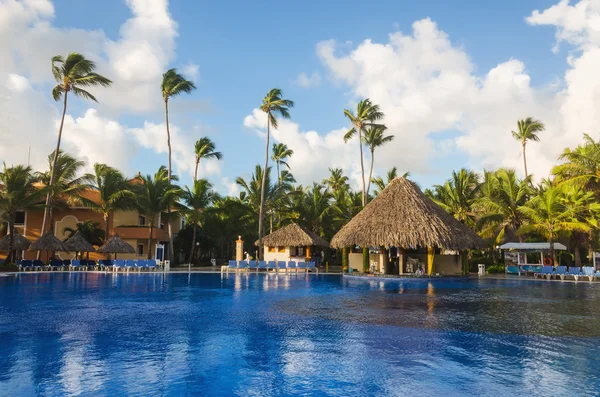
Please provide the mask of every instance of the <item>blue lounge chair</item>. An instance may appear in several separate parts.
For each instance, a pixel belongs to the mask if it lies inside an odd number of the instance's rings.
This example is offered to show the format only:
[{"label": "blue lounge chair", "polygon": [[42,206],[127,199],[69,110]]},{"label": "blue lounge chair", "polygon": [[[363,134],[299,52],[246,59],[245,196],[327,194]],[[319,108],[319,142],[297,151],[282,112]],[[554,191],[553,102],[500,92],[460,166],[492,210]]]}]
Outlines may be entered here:
[{"label": "blue lounge chair", "polygon": [[239,271],[246,270],[248,269],[248,265],[247,261],[243,260],[239,262],[237,270]]},{"label": "blue lounge chair", "polygon": [[315,272],[315,270],[318,274],[318,268],[316,266],[315,262],[314,262],[310,261],[312,262],[307,262],[307,271]]},{"label": "blue lounge chair", "polygon": [[554,271],[552,277],[553,275],[556,279],[557,275],[562,280],[564,280],[567,274],[567,267],[565,266],[557,266]]},{"label": "blue lounge chair", "polygon": [[98,269],[101,270],[105,270],[105,271],[111,268],[112,268],[113,265],[111,261],[109,260],[103,259],[105,260],[99,260],[98,263]]},{"label": "blue lounge chair", "polygon": [[62,268],[63,264],[62,260],[54,259],[52,260],[51,260],[49,264],[45,266],[46,269],[50,271],[53,270],[58,270]]},{"label": "blue lounge chair", "polygon": [[72,260],[63,260],[62,263],[62,270],[67,269],[69,268],[71,261]]},{"label": "blue lounge chair", "polygon": [[139,259],[135,261],[134,260],[134,265],[133,269],[135,269],[139,271],[140,272],[144,270],[148,270],[148,261],[146,260]]},{"label": "blue lounge chair", "polygon": [[248,270],[254,270],[258,271],[257,262],[256,260],[252,260],[248,262]]},{"label": "blue lounge chair", "polygon": [[298,270],[295,261],[288,261],[287,265],[288,269],[288,271],[295,271],[297,274]]},{"label": "blue lounge chair", "polygon": [[41,260],[34,260],[33,262],[33,266],[34,270],[42,270],[47,267],[46,266]]},{"label": "blue lounge chair", "polygon": [[594,277],[595,279],[594,268],[590,266],[586,266],[582,268],[581,277],[586,278],[584,277],[588,277],[589,279],[589,281],[593,281]]},{"label": "blue lounge chair", "polygon": [[237,271],[237,261],[233,260],[230,260],[229,263],[227,270],[227,272],[228,272],[232,270]]},{"label": "blue lounge chair", "polygon": [[123,260],[118,260],[118,259],[113,261],[113,270],[117,272],[120,270],[125,271],[125,261]]},{"label": "blue lounge chair", "polygon": [[267,271],[270,270],[274,270],[276,273],[277,269],[277,262],[273,261],[269,261],[267,264]]},{"label": "blue lounge chair", "polygon": [[553,266],[543,266],[542,271],[538,273],[534,273],[534,278],[538,278],[538,277],[551,279],[550,278],[554,270]]},{"label": "blue lounge chair", "polygon": [[68,270],[80,270],[81,266],[80,260],[72,260],[68,268]]},{"label": "blue lounge chair", "polygon": [[147,270],[151,270],[156,271],[158,268],[156,260],[152,259],[148,260],[146,260],[146,266]]},{"label": "blue lounge chair", "polygon": [[257,266],[257,271],[259,270],[263,270],[267,271],[267,262],[265,261],[258,261]]},{"label": "blue lounge chair", "polygon": [[19,269],[23,271],[32,270],[33,270],[33,264],[32,260],[21,260],[19,265]]},{"label": "blue lounge chair", "polygon": [[125,268],[125,271],[129,271],[133,269],[135,269],[139,270],[138,266],[136,266],[136,264],[135,260],[131,260],[125,260],[124,264]]},{"label": "blue lounge chair", "polygon": [[515,265],[506,265],[505,268],[505,273],[508,274],[516,274],[520,275],[520,270],[519,266]]},{"label": "blue lounge chair", "polygon": [[573,277],[575,281],[577,281],[581,274],[581,269],[578,267],[569,267],[568,270],[567,276]]},{"label": "blue lounge chair", "polygon": [[306,263],[302,261],[297,263],[297,272],[301,271],[306,272],[307,272],[307,268]]},{"label": "blue lounge chair", "polygon": [[277,271],[279,272],[281,270],[285,271],[287,274],[288,268],[287,270],[286,262],[284,261],[278,261],[277,264]]}]

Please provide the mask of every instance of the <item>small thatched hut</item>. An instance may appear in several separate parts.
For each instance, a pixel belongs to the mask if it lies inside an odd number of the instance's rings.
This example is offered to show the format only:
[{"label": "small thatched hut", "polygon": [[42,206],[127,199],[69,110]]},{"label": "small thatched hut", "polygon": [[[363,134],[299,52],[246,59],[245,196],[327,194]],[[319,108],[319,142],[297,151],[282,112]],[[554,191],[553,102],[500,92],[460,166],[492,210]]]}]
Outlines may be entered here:
[{"label": "small thatched hut", "polygon": [[[419,263],[427,261],[427,273],[459,273],[463,271],[458,255],[451,255],[452,259],[442,255],[443,251],[452,250],[457,254],[462,250],[484,247],[484,243],[478,235],[461,223],[424,195],[416,185],[404,178],[396,178],[371,202],[333,237],[330,245],[335,248],[354,247],[393,247],[399,251],[399,266],[397,270],[400,274],[417,269],[407,269],[407,258]],[[358,265],[352,267],[362,270],[362,255],[354,261]],[[385,258],[377,258],[383,262]],[[379,263],[383,266],[388,264]]]},{"label": "small thatched hut", "polygon": [[[329,247],[329,243],[314,232],[308,230],[294,223],[283,227],[263,238],[264,254],[264,260],[269,261],[275,260],[284,261],[295,260],[308,261],[311,257],[311,247]],[[259,245],[257,240],[256,245]]]},{"label": "small thatched hut", "polygon": [[29,248],[30,251],[61,251],[68,252],[69,250],[65,247],[64,243],[57,238],[54,234],[53,230],[50,230],[44,234],[44,235],[34,242],[33,242]]},{"label": "small thatched hut", "polygon": [[[31,241],[30,241],[15,230],[13,236],[13,249],[16,251],[21,251],[26,250],[31,246]],[[9,249],[11,234],[9,234],[0,239],[0,251],[8,251]]]},{"label": "small thatched hut", "polygon": [[102,253],[113,253],[117,254],[121,253],[130,254],[135,254],[135,248],[123,240],[116,234],[108,239],[102,246],[98,248],[97,252]]},{"label": "small thatched hut", "polygon": [[93,245],[88,242],[78,230],[76,233],[65,241],[64,244],[67,249],[72,252],[79,252],[84,253],[95,252]]}]

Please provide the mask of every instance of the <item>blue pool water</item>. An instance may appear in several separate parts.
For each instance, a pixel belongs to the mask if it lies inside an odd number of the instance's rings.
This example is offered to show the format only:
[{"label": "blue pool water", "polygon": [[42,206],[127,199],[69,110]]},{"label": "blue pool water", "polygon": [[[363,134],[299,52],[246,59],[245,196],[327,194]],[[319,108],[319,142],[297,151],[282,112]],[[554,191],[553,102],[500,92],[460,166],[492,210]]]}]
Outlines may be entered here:
[{"label": "blue pool water", "polygon": [[0,395],[7,396],[192,396],[369,395],[402,396],[527,395],[531,396],[598,395],[600,385],[600,284],[505,280],[360,280],[321,275],[172,274],[110,275],[87,273],[45,273],[0,277]]}]

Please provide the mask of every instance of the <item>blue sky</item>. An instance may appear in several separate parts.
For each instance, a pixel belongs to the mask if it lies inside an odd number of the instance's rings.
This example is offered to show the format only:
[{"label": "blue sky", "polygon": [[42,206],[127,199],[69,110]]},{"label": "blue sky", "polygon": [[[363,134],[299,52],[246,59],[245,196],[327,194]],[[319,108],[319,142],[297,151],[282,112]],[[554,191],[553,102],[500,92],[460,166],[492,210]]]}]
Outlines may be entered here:
[{"label": "blue sky", "polygon": [[[210,2],[170,1],[167,12],[176,25],[172,52],[161,65],[185,70],[186,65],[198,65],[197,91],[187,98],[175,98],[171,103],[172,121],[189,142],[208,134],[215,142],[225,158],[205,174],[223,193],[236,176],[249,176],[255,164],[264,162],[264,141],[257,131],[257,120],[244,123],[270,88],[278,87],[297,104],[292,111],[292,120],[304,142],[310,142],[305,132],[314,130],[322,137],[347,126],[342,110],[375,91],[365,85],[391,87],[381,100],[384,109],[400,109],[411,115],[414,95],[395,98],[395,81],[388,81],[386,75],[370,76],[367,69],[377,65],[376,55],[382,48],[360,47],[368,38],[375,44],[388,45],[391,33],[400,32],[406,37],[414,38],[413,23],[428,18],[435,26],[435,37],[446,37],[453,54],[465,57],[456,66],[436,65],[430,75],[420,76],[416,82],[426,85],[448,70],[454,74],[461,69],[471,69],[460,76],[473,91],[465,101],[465,109],[453,109],[452,122],[436,124],[437,132],[431,133],[432,124],[419,119],[409,122],[397,121],[391,131],[396,137],[395,150],[376,157],[375,172],[381,174],[392,164],[409,171],[424,187],[444,181],[453,169],[465,166],[477,169],[498,166],[520,167],[519,152],[495,131],[486,135],[481,131],[500,113],[498,124],[510,126],[520,117],[532,116],[541,118],[546,114],[529,114],[519,109],[546,109],[570,90],[564,73],[575,67],[568,64],[567,57],[582,56],[583,47],[575,40],[565,38],[557,51],[553,51],[562,21],[551,15],[534,21],[527,20],[534,10],[546,10],[558,4],[558,0],[542,0],[489,2],[473,1],[421,1],[373,1],[368,12],[363,11],[365,3],[352,1],[306,2]],[[24,32],[39,28],[40,19],[62,34],[72,29],[103,32],[105,42],[117,42],[123,38],[120,29],[132,15],[134,0],[105,0],[101,6],[93,0],[54,0],[53,15],[38,18],[23,28]],[[107,125],[110,119],[124,128],[143,129],[145,121],[159,126],[165,118],[161,108],[150,105],[141,111],[111,105],[113,99],[99,94],[100,106],[74,101],[68,111],[75,118],[83,116],[90,107],[94,107]],[[516,60],[523,68],[513,65],[505,92],[513,90],[513,82],[526,75],[528,82],[513,98],[499,100],[482,110],[473,103],[484,91],[486,77],[491,70]],[[317,169],[340,165],[350,174],[357,172],[355,165],[331,159],[326,148],[320,148],[314,157],[306,156],[295,160],[302,183],[324,176]],[[128,172],[153,172],[159,164],[166,164],[166,156],[152,147],[119,153],[119,158],[127,157]],[[334,39],[337,60],[355,53],[373,54],[373,61],[357,61],[365,71],[351,76],[317,50],[318,43]],[[552,117],[565,105],[559,102],[547,116],[555,134],[564,135],[564,120]],[[76,51],[111,59],[100,43],[97,49],[64,48],[63,52]],[[319,83],[303,88],[296,80],[301,73],[319,75]],[[51,81],[39,81],[26,73],[21,74],[41,93],[48,92]],[[490,147],[497,138],[499,151],[507,151],[506,156],[493,152],[477,154],[477,145]],[[533,167],[543,173],[559,148],[551,148],[549,157]],[[432,95],[419,98],[420,106],[436,100],[435,89]],[[191,179],[189,170],[181,170],[182,182],[189,183]],[[161,8],[165,0],[149,0],[147,4]],[[409,70],[420,70],[430,62],[423,60]],[[572,1],[562,6],[569,11],[581,2]],[[418,54],[426,39],[414,45]],[[425,116],[424,120],[436,118],[440,111]],[[398,48],[396,55],[401,56],[408,48]],[[311,172],[300,170],[306,165],[311,165]],[[417,135],[427,136],[427,141],[416,139]],[[505,89],[496,87],[499,98]],[[506,134],[510,136],[510,127],[502,127]],[[420,149],[429,154],[416,156]],[[160,96],[157,78],[156,96]],[[576,137],[583,131],[570,132]],[[393,63],[386,70],[396,70]],[[588,10],[592,18],[596,10]],[[479,115],[490,111],[489,117]]]}]

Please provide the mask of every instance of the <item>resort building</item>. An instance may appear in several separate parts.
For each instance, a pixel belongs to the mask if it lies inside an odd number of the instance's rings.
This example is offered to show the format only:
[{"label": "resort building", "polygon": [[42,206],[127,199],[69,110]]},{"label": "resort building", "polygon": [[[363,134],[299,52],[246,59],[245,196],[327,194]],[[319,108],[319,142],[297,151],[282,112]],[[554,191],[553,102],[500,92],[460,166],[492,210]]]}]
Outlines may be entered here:
[{"label": "resort building", "polygon": [[[156,225],[153,229],[153,236],[150,246],[148,245],[149,229],[146,217],[135,210],[117,210],[110,215],[108,228],[109,234],[106,238],[118,234],[122,239],[135,248],[135,254],[125,254],[119,255],[119,259],[144,259],[148,257],[148,249],[152,258],[161,259],[168,258],[169,241],[166,222],[164,213],[158,215]],[[62,241],[66,240],[69,234],[65,232],[66,228],[76,229],[78,223],[82,223],[86,221],[98,222],[101,229],[106,230],[106,225],[101,214],[87,207],[72,207],[63,209],[54,209],[53,214],[53,231],[55,236]],[[41,231],[44,213],[43,209],[18,212],[14,229],[20,234],[32,242],[41,237]],[[185,221],[183,217],[173,215],[172,228],[174,236],[184,227]],[[99,192],[88,190],[82,195],[89,200],[99,203]],[[57,252],[54,254],[61,259],[70,259],[74,257],[75,253]],[[23,259],[35,259],[38,252],[30,251],[23,251]],[[106,255],[98,253],[90,253],[90,260],[106,259]],[[8,227],[4,227],[0,232],[0,237],[6,236]],[[0,259],[6,258],[6,252],[0,252]]]},{"label": "resort building", "polygon": [[353,251],[349,255],[349,267],[356,271],[363,272],[362,248],[367,248],[373,253],[369,253],[369,265],[375,272],[385,274],[410,274],[419,270],[430,275],[439,274],[452,275],[466,273],[466,254],[464,250],[482,248],[485,244],[477,234],[461,223],[424,195],[416,185],[405,178],[396,178],[358,214],[333,237],[330,245],[334,248],[349,248]]},{"label": "resort building", "polygon": [[295,224],[285,226],[263,238],[264,261],[311,261],[311,258],[317,262],[321,259],[321,254],[319,248],[325,248],[329,247],[329,243],[315,233]]}]

